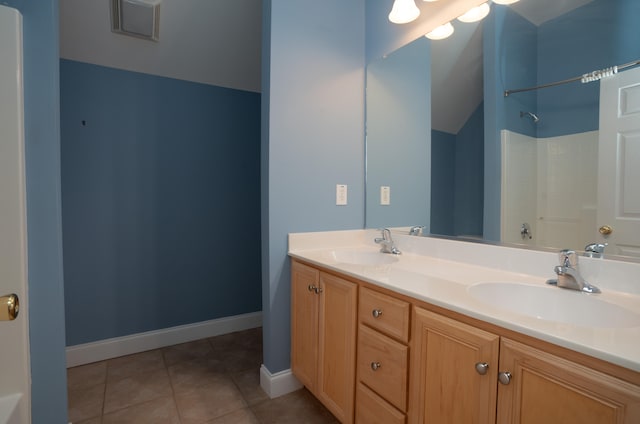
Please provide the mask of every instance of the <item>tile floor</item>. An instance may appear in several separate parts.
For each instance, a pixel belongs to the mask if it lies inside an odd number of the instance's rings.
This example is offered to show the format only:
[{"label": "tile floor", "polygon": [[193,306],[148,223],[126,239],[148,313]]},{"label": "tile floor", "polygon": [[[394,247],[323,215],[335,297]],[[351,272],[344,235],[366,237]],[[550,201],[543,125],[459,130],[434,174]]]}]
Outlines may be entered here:
[{"label": "tile floor", "polygon": [[305,388],[276,399],[269,399],[259,386],[259,370],[262,359],[262,329],[258,328],[98,362],[68,369],[69,420],[74,424],[110,424],[114,423],[159,424],[266,424],[307,423],[312,424],[339,423]]}]

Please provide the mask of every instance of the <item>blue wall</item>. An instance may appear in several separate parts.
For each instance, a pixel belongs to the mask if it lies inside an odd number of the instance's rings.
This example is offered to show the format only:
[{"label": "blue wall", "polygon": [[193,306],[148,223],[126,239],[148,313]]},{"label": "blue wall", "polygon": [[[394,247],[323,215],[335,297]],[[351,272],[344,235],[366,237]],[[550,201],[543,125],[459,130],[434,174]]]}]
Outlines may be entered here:
[{"label": "blue wall", "polygon": [[[290,368],[290,265],[287,255],[287,234],[291,232],[354,229],[364,228],[364,74],[365,58],[364,0],[349,1],[331,0],[319,2],[311,0],[264,1],[262,5],[266,21],[263,27],[264,51],[270,52],[270,59],[263,61],[263,95],[267,96],[263,104],[263,122],[268,122],[262,135],[263,161],[263,223],[263,280],[264,365],[272,373]],[[335,188],[338,183],[348,185],[348,206],[335,206]]]},{"label": "blue wall", "polygon": [[60,160],[58,44],[58,0],[29,1],[25,0],[9,0],[2,3],[18,9],[23,15],[25,123],[25,147],[27,203],[29,301],[32,424],[67,423],[66,372],[63,281],[60,194]]},{"label": "blue wall", "polygon": [[456,135],[436,130],[431,130],[431,205],[438,205],[435,207],[431,208],[430,230],[432,234],[447,235],[454,235],[454,204],[455,182]]},{"label": "blue wall", "polygon": [[259,168],[260,94],[252,93],[63,60],[61,64],[62,188],[67,346],[260,310],[260,198]]},{"label": "blue wall", "polygon": [[432,142],[431,173],[431,204],[438,205],[431,210],[431,233],[442,235],[482,235],[483,217],[483,201],[484,195],[483,182],[484,166],[483,162],[484,140],[484,105],[481,103],[456,135],[436,130],[431,131]]},{"label": "blue wall", "polygon": [[[425,233],[430,233],[430,205],[431,173],[428,165],[431,160],[430,41],[424,37],[381,59],[370,63],[367,68],[366,129],[367,146],[366,157],[367,164],[366,228],[396,227],[411,225],[425,226]],[[391,205],[380,205],[380,186],[389,186],[391,190]]]},{"label": "blue wall", "polygon": [[482,160],[484,148],[484,108],[482,102],[456,135],[455,170],[454,213],[454,235],[483,235],[483,181],[484,165]]}]

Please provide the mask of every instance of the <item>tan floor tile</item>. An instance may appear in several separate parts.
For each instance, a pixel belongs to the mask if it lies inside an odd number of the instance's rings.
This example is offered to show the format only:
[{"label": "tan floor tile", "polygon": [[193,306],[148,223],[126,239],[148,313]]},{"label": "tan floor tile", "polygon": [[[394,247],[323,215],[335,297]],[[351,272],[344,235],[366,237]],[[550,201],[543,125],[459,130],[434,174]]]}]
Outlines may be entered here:
[{"label": "tan floor tile", "polygon": [[213,337],[209,339],[214,350],[224,350],[239,346],[254,349],[262,349],[262,327],[230,333]]},{"label": "tan floor tile", "polygon": [[325,408],[304,388],[295,392],[251,406],[252,410],[261,424],[337,424],[340,422]]},{"label": "tan floor tile", "polygon": [[67,387],[71,390],[82,389],[106,383],[106,373],[107,365],[106,361],[97,362],[67,369]]},{"label": "tan floor tile", "polygon": [[167,368],[172,386],[175,393],[185,393],[222,382],[230,381],[230,377],[224,372],[218,361],[201,359],[191,361],[178,363]]},{"label": "tan floor tile", "polygon": [[268,395],[263,391],[260,385],[260,373],[259,369],[256,369],[232,374],[232,378],[241,392],[246,402],[250,405],[252,405],[269,399]]},{"label": "tan floor tile", "polygon": [[175,403],[173,397],[162,397],[157,399],[130,407],[122,410],[104,415],[102,424],[180,424],[180,421]]},{"label": "tan floor tile", "polygon": [[259,369],[262,363],[262,349],[250,348],[237,345],[230,345],[223,349],[214,349],[212,357],[219,361],[225,371],[231,373],[235,373],[243,371],[254,370]]},{"label": "tan floor tile", "polygon": [[244,408],[239,410],[207,422],[206,424],[260,424],[259,422],[253,413],[249,408]]},{"label": "tan floor tile", "polygon": [[86,420],[80,421],[73,421],[73,424],[102,424],[102,416],[97,417]]},{"label": "tan floor tile", "polygon": [[151,400],[164,396],[170,396],[173,394],[169,378],[166,369],[161,369],[144,373],[135,374],[127,378],[107,382],[104,410],[105,413],[111,412]]},{"label": "tan floor tile", "polygon": [[100,384],[90,388],[68,391],[68,410],[69,420],[74,422],[100,416],[102,414],[104,401],[105,388],[105,384]]},{"label": "tan floor tile", "polygon": [[240,392],[230,378],[221,380],[210,386],[202,387],[197,390],[184,393],[176,393],[175,397],[182,424],[193,424],[205,422],[225,415],[247,406]]},{"label": "tan floor tile", "polygon": [[172,346],[162,349],[165,363],[168,366],[181,362],[197,359],[205,358],[212,353],[212,347],[208,340],[205,339]]},{"label": "tan floor tile", "polygon": [[164,362],[161,350],[153,350],[151,351],[143,352],[112,359],[107,361],[107,377],[108,381],[113,381],[124,378],[128,378],[134,374],[145,373],[154,370],[166,368]]}]

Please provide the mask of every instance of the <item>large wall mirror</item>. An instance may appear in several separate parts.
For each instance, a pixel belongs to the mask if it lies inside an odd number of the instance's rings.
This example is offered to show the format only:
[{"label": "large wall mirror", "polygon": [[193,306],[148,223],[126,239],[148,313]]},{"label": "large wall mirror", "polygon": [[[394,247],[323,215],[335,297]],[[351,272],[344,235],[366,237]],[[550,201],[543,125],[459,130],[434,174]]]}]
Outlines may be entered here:
[{"label": "large wall mirror", "polygon": [[636,0],[523,0],[508,6],[492,4],[489,16],[477,24],[454,23],[455,33],[446,40],[432,41],[422,37],[367,66],[367,170],[366,227],[424,226],[426,235],[439,235],[489,241],[534,248],[571,248],[582,252],[588,243],[606,243],[605,256],[640,257],[640,67],[637,62],[640,58],[640,2]]}]

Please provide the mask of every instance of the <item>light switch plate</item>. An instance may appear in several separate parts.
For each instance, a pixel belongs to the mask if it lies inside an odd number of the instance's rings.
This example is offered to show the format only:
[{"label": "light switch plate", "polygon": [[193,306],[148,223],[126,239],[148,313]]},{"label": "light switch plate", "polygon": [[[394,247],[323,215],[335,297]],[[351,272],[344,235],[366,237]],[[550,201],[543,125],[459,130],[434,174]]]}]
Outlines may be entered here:
[{"label": "light switch plate", "polygon": [[347,185],[343,184],[337,184],[336,187],[336,205],[347,205]]},{"label": "light switch plate", "polygon": [[390,187],[388,186],[381,186],[380,189],[380,204],[383,205],[390,205]]}]

